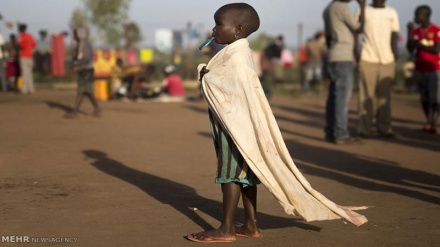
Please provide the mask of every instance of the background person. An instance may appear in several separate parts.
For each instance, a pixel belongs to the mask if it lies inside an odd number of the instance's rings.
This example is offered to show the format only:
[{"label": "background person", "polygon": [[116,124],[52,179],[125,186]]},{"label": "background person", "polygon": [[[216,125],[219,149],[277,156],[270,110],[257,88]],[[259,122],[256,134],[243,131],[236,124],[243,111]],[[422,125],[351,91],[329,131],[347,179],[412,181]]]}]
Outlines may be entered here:
[{"label": "background person", "polygon": [[324,11],[323,15],[325,27],[325,34],[328,47],[328,70],[330,81],[326,106],[326,113],[325,140],[337,144],[352,144],[359,143],[359,139],[352,138],[348,130],[348,103],[351,97],[353,85],[353,75],[354,47],[355,43],[354,38],[354,32],[362,32],[364,23],[365,0],[357,0],[360,6],[360,17],[357,21],[350,12],[348,4],[351,0],[333,0]]},{"label": "background person", "polygon": [[93,48],[89,40],[89,36],[87,27],[78,27],[73,30],[74,38],[76,42],[73,52],[73,66],[77,74],[77,94],[73,110],[69,113],[64,116],[67,118],[76,118],[84,96],[88,98],[92,104],[94,109],[93,116],[97,117],[101,117],[101,110],[98,105],[97,101],[94,94],[94,79],[93,56]]},{"label": "background person", "polygon": [[7,42],[5,46],[5,50],[7,54],[6,63],[6,77],[8,81],[10,86],[17,92],[18,87],[17,82],[18,79],[20,75],[19,53],[19,45],[17,41],[15,34],[11,34],[9,38],[9,42]]},{"label": "background person", "polygon": [[440,27],[430,22],[430,19],[432,11],[430,7],[426,5],[422,5],[416,8],[414,21],[419,27],[415,28],[414,23],[410,22],[407,24],[408,30],[407,48],[410,53],[415,53],[415,78],[418,83],[421,98],[420,98],[423,110],[427,120],[427,122],[422,130],[429,133],[437,134],[437,119],[439,114],[440,88]]},{"label": "background person", "polygon": [[399,20],[397,12],[395,9],[385,5],[386,0],[373,0],[371,6],[366,6],[365,11],[365,21],[362,46],[360,58],[359,69],[361,78],[359,88],[358,111],[359,120],[358,127],[358,135],[365,138],[370,138],[375,136],[384,137],[394,137],[391,124],[391,95],[392,87],[395,77],[395,63],[397,56],[397,47],[399,27]]},{"label": "background person", "polygon": [[19,36],[18,41],[20,49],[20,66],[22,78],[22,85],[21,92],[24,94],[33,94],[35,91],[34,87],[33,74],[33,64],[34,66],[33,57],[33,50],[37,45],[33,37],[30,33],[26,32],[27,28],[27,24],[19,24]]}]

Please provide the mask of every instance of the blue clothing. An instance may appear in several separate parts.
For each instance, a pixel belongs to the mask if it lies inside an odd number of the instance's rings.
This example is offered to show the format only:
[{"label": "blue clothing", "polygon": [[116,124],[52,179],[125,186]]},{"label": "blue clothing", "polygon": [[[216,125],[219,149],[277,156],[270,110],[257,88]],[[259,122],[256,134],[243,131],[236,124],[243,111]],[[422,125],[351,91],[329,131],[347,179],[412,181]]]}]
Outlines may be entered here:
[{"label": "blue clothing", "polygon": [[330,62],[328,65],[328,71],[330,79],[330,84],[328,92],[328,96],[326,106],[326,123],[325,130],[326,138],[331,140],[340,139],[345,139],[350,137],[348,129],[348,104],[352,94],[353,84],[353,62]]}]

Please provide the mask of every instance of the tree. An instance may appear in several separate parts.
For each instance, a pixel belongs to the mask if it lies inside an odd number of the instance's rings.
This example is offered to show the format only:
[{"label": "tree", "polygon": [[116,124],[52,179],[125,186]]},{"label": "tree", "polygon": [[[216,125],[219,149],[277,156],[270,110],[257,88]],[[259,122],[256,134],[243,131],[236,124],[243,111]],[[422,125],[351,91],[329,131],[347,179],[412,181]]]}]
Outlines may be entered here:
[{"label": "tree", "polygon": [[140,43],[138,42],[142,41],[142,35],[138,26],[135,22],[131,22],[124,25],[125,49],[131,49],[136,47],[137,43]]},{"label": "tree", "polygon": [[88,21],[87,12],[82,8],[75,8],[72,14],[70,22],[70,27],[73,28],[73,27],[86,26]]},{"label": "tree", "polygon": [[270,42],[274,40],[274,38],[269,35],[268,35],[265,33],[260,33],[259,35],[254,38],[250,41],[250,45],[251,49],[256,50],[263,50]]},{"label": "tree", "polygon": [[128,11],[131,0],[83,0],[86,8],[90,14],[89,14],[91,22],[96,28],[99,38],[104,41],[105,44],[117,48],[121,47],[121,44],[124,39],[124,23],[126,23],[128,18]]}]

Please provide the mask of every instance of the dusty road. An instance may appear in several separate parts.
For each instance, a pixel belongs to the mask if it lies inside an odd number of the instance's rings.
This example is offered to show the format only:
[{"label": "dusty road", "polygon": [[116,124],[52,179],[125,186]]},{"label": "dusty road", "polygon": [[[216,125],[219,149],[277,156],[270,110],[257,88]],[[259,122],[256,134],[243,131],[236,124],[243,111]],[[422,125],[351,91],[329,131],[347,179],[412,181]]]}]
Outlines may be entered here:
[{"label": "dusty road", "polygon": [[[183,238],[189,233],[218,226],[221,215],[221,190],[213,182],[215,171],[215,158],[205,103],[196,102],[169,104],[102,102],[103,118],[95,118],[84,115],[71,121],[61,117],[74,101],[75,91],[40,91],[33,96],[13,95],[0,95],[0,224],[1,246],[76,246],[98,247],[105,246],[202,246]],[[373,207],[361,212],[368,217],[369,223],[359,227],[339,221],[309,222],[286,215],[275,199],[263,186],[259,186],[258,211],[259,224],[265,237],[261,239],[239,239],[227,246],[440,246],[440,135],[429,135],[419,131],[423,123],[423,118],[416,95],[393,95],[393,121],[398,138],[366,140],[363,146],[338,146],[323,142],[324,97],[274,97],[271,104],[288,147],[296,163],[315,189],[341,205],[368,205]],[[32,241],[56,240],[73,241],[77,243],[10,243],[14,236],[27,236]],[[356,124],[355,101],[353,99],[350,112],[351,128]],[[85,101],[84,112],[91,112],[90,104]],[[243,212],[240,203],[239,222]]]}]

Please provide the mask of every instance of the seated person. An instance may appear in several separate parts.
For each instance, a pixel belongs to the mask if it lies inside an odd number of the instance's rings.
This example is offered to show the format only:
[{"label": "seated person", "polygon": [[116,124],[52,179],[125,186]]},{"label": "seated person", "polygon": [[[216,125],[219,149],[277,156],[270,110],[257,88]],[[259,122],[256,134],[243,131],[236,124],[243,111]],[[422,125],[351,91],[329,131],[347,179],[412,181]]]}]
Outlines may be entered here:
[{"label": "seated person", "polygon": [[142,98],[144,94],[143,91],[142,84],[145,82],[149,82],[152,75],[154,71],[154,66],[150,65],[137,65],[133,66],[130,66],[126,68],[125,67],[124,73],[125,71],[125,77],[123,78],[123,82],[128,84],[127,91],[128,91],[128,95],[127,96],[131,99],[135,99]]},{"label": "seated person", "polygon": [[122,86],[122,78],[124,77],[124,73],[123,62],[121,58],[119,58],[116,60],[116,64],[111,68],[111,95],[112,99],[113,99],[117,98],[118,94],[119,91]]},{"label": "seated person", "polygon": [[163,102],[180,102],[185,100],[186,93],[183,84],[181,77],[177,74],[175,73],[176,69],[174,65],[169,65],[164,68],[163,72],[165,77],[162,84],[162,92],[160,96],[156,101]]}]

